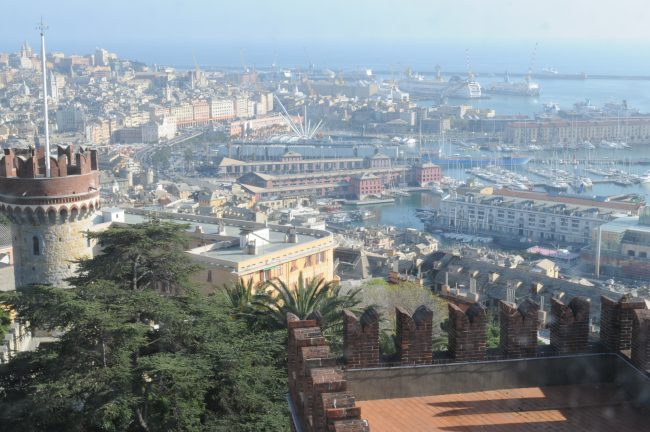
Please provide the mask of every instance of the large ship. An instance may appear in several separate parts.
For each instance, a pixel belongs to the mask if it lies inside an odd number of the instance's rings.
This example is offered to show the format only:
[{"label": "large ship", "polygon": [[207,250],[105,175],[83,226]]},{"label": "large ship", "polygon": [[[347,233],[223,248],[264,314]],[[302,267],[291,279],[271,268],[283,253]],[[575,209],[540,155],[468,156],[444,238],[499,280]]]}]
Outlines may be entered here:
[{"label": "large ship", "polygon": [[541,90],[537,84],[530,82],[528,76],[526,82],[510,82],[506,71],[502,82],[489,83],[484,89],[484,92],[489,93],[497,93],[518,95],[525,96],[538,96]]},{"label": "large ship", "polygon": [[492,165],[499,165],[503,166],[516,165],[526,165],[532,158],[532,156],[522,155],[515,155],[499,157],[484,157],[478,158],[470,156],[465,157],[459,156],[447,156],[445,155],[439,156],[431,154],[431,155],[422,155],[422,162],[429,162],[438,165],[467,165],[471,166]]},{"label": "large ship", "polygon": [[400,80],[399,84],[400,90],[415,94],[430,95],[440,97],[449,97],[466,99],[481,98],[481,86],[476,82],[472,80],[464,80],[457,75],[453,77],[447,82],[436,79],[428,79],[420,75],[415,75]]}]

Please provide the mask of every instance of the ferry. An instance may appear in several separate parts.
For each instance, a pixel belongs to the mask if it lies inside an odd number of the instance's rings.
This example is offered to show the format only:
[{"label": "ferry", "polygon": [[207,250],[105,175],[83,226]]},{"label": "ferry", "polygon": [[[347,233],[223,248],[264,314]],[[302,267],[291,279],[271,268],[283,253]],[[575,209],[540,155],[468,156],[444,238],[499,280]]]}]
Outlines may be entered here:
[{"label": "ferry", "polygon": [[487,93],[497,93],[510,94],[524,96],[539,96],[541,90],[538,85],[527,80],[526,82],[510,82],[506,71],[502,82],[491,83],[486,86],[483,91]]},{"label": "ferry", "polygon": [[510,166],[511,165],[526,165],[534,156],[520,155],[515,155],[500,157],[492,157],[478,158],[469,156],[465,157],[447,156],[436,156],[432,154],[430,155],[422,155],[422,162],[429,162],[438,165],[467,165],[471,166],[492,165]]},{"label": "ferry", "polygon": [[428,79],[420,75],[416,75],[400,80],[399,85],[400,89],[409,93],[420,94],[468,99],[481,98],[481,85],[474,81],[463,80],[457,75],[453,77],[447,82],[443,82],[433,79]]}]

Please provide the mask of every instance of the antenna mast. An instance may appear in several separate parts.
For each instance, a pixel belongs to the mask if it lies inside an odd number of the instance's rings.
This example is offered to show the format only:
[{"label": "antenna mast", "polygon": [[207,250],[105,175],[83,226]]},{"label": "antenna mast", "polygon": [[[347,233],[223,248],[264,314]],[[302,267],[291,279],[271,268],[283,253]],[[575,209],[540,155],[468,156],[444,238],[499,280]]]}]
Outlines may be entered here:
[{"label": "antenna mast", "polygon": [[48,27],[47,23],[43,23],[42,16],[41,21],[37,26],[36,29],[40,30],[41,40],[42,45],[41,50],[41,56],[43,79],[43,85],[44,123],[45,145],[45,160],[46,176],[48,179],[51,175],[50,168],[50,152],[49,135],[47,89],[47,75],[46,71],[47,69],[45,53],[45,41],[44,37],[45,31]]}]

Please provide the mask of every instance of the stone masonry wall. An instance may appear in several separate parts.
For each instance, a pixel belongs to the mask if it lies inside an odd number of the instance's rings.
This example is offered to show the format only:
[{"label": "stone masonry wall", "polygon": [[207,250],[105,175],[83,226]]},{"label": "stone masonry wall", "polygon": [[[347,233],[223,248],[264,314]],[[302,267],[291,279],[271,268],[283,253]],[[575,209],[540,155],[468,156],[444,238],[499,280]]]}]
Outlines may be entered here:
[{"label": "stone masonry wall", "polygon": [[[70,222],[39,225],[21,225],[16,223],[12,223],[12,240],[14,247],[14,263],[15,285],[18,289],[23,286],[31,283],[50,284],[56,287],[69,287],[65,280],[76,272],[76,265],[70,262],[91,254],[91,248],[87,248],[87,240],[83,232],[89,230],[91,223],[89,216]],[[33,255],[33,239],[35,235],[39,240],[39,255]]]},{"label": "stone masonry wall", "polygon": [[551,332],[551,344],[560,355],[567,355],[584,354],[588,353],[589,319],[590,303],[585,297],[577,296],[572,299],[570,303],[566,305],[557,299],[551,297],[551,309],[552,315]]},{"label": "stone masonry wall", "polygon": [[499,302],[500,316],[500,347],[504,354],[510,359],[529,358],[536,357],[537,349],[537,333],[539,304],[530,299],[526,299],[516,308],[503,300]]},{"label": "stone masonry wall", "polygon": [[608,297],[603,295],[601,298],[601,311],[600,334],[601,343],[610,351],[619,353],[631,349],[632,329],[633,325],[634,311],[645,309],[645,302],[641,301],[636,302],[630,301],[625,302],[621,300],[617,302]]}]

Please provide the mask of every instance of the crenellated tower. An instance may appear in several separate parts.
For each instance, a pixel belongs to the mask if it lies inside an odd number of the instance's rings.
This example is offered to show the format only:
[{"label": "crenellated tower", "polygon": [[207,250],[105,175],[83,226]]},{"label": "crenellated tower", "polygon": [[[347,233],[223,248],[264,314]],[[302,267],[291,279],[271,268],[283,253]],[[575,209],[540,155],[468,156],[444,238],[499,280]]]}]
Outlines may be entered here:
[{"label": "crenellated tower", "polygon": [[76,269],[73,261],[91,254],[91,244],[83,233],[91,227],[91,215],[99,208],[99,176],[97,151],[81,147],[76,153],[72,146],[64,147],[58,146],[56,157],[50,155],[50,177],[46,177],[45,149],[5,149],[0,164],[0,210],[12,221],[12,241],[14,257],[16,286],[20,287],[32,283],[50,284],[59,287],[68,287],[65,279],[73,275]]}]

